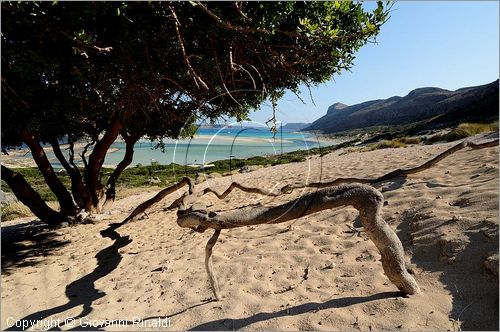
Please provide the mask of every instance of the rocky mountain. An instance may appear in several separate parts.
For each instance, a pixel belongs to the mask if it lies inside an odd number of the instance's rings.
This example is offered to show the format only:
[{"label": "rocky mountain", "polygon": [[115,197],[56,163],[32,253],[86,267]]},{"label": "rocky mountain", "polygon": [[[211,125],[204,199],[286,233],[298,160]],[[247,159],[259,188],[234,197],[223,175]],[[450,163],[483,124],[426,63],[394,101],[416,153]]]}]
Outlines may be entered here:
[{"label": "rocky mountain", "polygon": [[327,114],[314,122],[303,130],[307,131],[314,130],[326,133],[335,133],[357,129],[362,129],[377,126],[386,126],[405,125],[413,123],[425,124],[424,129],[437,128],[463,121],[482,121],[498,119],[499,105],[499,81],[497,80],[489,84],[464,88],[453,91],[432,87],[419,88],[412,91],[404,97],[396,96],[387,99],[373,100],[350,106],[339,103],[335,103],[328,108]]}]

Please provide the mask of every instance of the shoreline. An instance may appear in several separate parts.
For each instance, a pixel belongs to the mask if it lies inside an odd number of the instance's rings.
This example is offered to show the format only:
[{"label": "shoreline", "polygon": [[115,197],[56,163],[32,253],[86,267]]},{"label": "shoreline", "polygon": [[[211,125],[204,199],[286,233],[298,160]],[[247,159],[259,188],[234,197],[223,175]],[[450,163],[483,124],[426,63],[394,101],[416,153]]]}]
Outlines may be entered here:
[{"label": "shoreline", "polygon": [[[267,138],[253,137],[237,137],[235,142],[235,137],[220,135],[195,135],[193,139],[179,140],[177,144],[204,145],[210,144],[217,145],[221,141],[224,143],[233,143],[235,146],[253,144],[258,148],[260,144],[268,143],[273,144],[290,144],[294,141],[287,139],[281,140],[277,136],[275,140]],[[27,148],[8,151],[9,155],[2,154],[1,163],[7,167],[12,169],[27,168],[37,168],[36,164],[31,155],[31,151]],[[315,134],[310,139],[304,138],[305,142],[312,142],[316,143],[323,148],[341,144],[349,140],[346,136],[343,140]],[[45,146],[44,149],[54,169],[57,170],[64,168],[59,165],[59,161],[53,156],[53,150],[51,146]],[[273,154],[265,151],[259,154],[243,157],[233,158],[234,159],[246,159],[259,156],[268,157]],[[78,154],[84,147],[86,143],[75,143],[75,154]],[[116,147],[111,147],[105,156],[115,153],[120,152],[124,149]],[[142,148],[139,144],[152,143],[145,139],[140,139],[136,144],[135,149]],[[105,163],[102,167],[115,169],[118,163]],[[308,147],[304,149],[299,148],[291,151],[287,151],[283,153],[291,153],[311,149]],[[217,161],[228,160],[232,158],[219,158],[208,163],[212,163]],[[70,145],[66,144],[61,144],[61,150],[63,151]],[[80,166],[82,163],[81,159],[75,159],[76,163]],[[176,140],[168,140],[167,144],[175,144]],[[144,163],[140,161],[134,161],[135,164]],[[116,140],[115,143],[124,143],[120,140]],[[134,167],[132,164],[127,167]],[[158,153],[162,152],[158,149]],[[163,165],[168,165],[166,164],[159,163]]]}]

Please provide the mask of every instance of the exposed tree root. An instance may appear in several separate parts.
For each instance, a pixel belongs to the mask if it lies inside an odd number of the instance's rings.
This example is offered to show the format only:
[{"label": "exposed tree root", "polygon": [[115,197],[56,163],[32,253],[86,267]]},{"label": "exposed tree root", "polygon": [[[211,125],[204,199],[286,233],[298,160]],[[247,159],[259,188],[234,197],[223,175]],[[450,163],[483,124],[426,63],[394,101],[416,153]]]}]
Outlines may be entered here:
[{"label": "exposed tree root", "polygon": [[218,213],[205,210],[195,210],[191,208],[185,210],[179,209],[177,222],[180,226],[198,230],[211,228],[217,230],[227,229],[252,225],[281,223],[323,210],[342,206],[351,205],[359,211],[361,220],[368,235],[378,248],[382,256],[382,262],[384,270],[389,279],[402,291],[407,294],[414,294],[419,292],[419,287],[411,275],[406,271],[402,244],[397,236],[381,217],[381,210],[384,200],[382,194],[373,187],[362,184],[345,184],[339,186],[321,189],[316,192],[309,193],[289,202],[273,207],[252,207]]},{"label": "exposed tree root", "polygon": [[[142,203],[121,223],[122,225],[133,219],[136,216],[144,212],[151,206],[159,202],[168,195],[180,189],[186,185],[190,185],[190,190],[193,190],[194,186],[193,182],[189,177],[184,177],[182,180],[175,184],[158,192],[154,197]],[[173,203],[179,204],[175,206],[173,204],[170,206],[176,207],[181,204],[183,200],[186,196],[184,195]]]},{"label": "exposed tree root", "polygon": [[219,287],[215,276],[213,272],[212,262],[211,261],[212,249],[216,243],[221,231],[216,229],[214,233],[207,243],[205,250],[205,266],[209,279],[210,285],[216,300],[220,300],[219,293]]},{"label": "exposed tree root", "polygon": [[264,195],[273,196],[279,196],[279,193],[275,193],[264,189],[258,188],[247,187],[237,182],[232,182],[231,184],[223,193],[219,194],[214,190],[210,188],[205,188],[202,194],[203,195],[208,193],[212,193],[216,195],[219,199],[223,199],[227,197],[233,190],[235,188],[237,188],[243,191],[251,193],[255,193]]},{"label": "exposed tree root", "polygon": [[324,188],[342,184],[352,183],[375,184],[398,177],[417,173],[430,168],[448,156],[464,148],[469,147],[474,150],[496,146],[499,144],[499,139],[494,140],[479,144],[467,141],[463,141],[456,145],[448,149],[420,166],[406,169],[399,169],[395,170],[373,179],[363,178],[338,178],[334,180],[326,182],[319,182],[303,183],[299,182],[292,184],[288,184],[281,188],[279,193],[268,191],[258,188],[247,187],[234,181],[222,194],[218,194],[215,190],[208,188],[203,191],[203,194],[214,193],[218,198],[222,199],[226,197],[236,188],[249,193],[259,193],[270,196],[278,196],[284,193],[290,193],[295,189],[299,189],[308,187],[313,188]]}]

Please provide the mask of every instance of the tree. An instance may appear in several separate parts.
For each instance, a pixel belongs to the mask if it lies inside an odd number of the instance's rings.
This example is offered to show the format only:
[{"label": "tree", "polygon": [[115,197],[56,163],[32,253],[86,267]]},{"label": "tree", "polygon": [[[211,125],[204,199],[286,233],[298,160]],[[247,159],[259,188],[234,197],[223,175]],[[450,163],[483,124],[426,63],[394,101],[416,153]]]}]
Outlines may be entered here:
[{"label": "tree", "polygon": [[[3,152],[26,143],[45,180],[59,201],[62,211],[52,211],[21,176],[2,166],[2,178],[41,220],[54,224],[75,216],[81,208],[92,213],[102,211],[114,201],[116,180],[132,160],[134,143],[143,136],[161,145],[163,137],[184,137],[194,134],[194,122],[200,117],[212,120],[225,116],[243,119],[267,99],[277,100],[287,88],[297,93],[299,84],[318,84],[351,67],[356,51],[375,36],[388,16],[388,9],[380,2],[373,12],[365,11],[360,3],[338,2],[81,2],[33,3],[29,2],[2,2],[2,81],[3,125],[2,132]],[[100,176],[106,152],[119,136],[127,143],[125,157],[106,180]],[[46,156],[43,143],[50,144],[56,156],[71,178],[71,190],[64,187]],[[77,166],[76,142],[86,142],[81,157],[83,167]],[[61,151],[60,142],[69,143],[69,155]]]}]

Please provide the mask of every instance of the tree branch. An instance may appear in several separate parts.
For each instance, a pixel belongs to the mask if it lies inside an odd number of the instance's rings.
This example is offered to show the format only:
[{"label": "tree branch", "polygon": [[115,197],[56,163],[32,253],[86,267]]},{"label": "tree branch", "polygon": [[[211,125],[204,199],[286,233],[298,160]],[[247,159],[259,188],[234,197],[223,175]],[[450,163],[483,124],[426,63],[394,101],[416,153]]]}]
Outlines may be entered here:
[{"label": "tree branch", "polygon": [[[321,189],[316,192],[309,193],[289,202],[273,207],[249,207],[217,213],[205,210],[179,209],[177,221],[178,225],[198,231],[210,228],[217,230],[228,229],[253,225],[282,223],[291,220],[323,210],[330,209],[342,206],[351,205],[359,211],[361,220],[369,237],[379,250],[382,256],[382,265],[387,276],[401,291],[407,294],[414,294],[419,292],[419,287],[411,275],[406,271],[403,247],[397,236],[381,217],[381,211],[384,199],[381,193],[374,188],[363,184],[351,184]],[[207,268],[212,285],[214,279]]]},{"label": "tree branch", "polygon": [[38,167],[51,191],[55,194],[61,206],[61,210],[66,213],[71,214],[75,212],[75,205],[70,194],[55,173],[53,168],[37,138],[34,134],[24,129],[20,134],[20,138],[27,144]]},{"label": "tree branch", "polygon": [[[64,156],[60,148],[59,142],[55,138],[51,143],[54,153],[64,168],[67,172],[71,179],[71,191],[76,202],[79,207],[87,210],[89,207],[89,197],[88,192],[84,185],[83,186],[82,177],[79,170],[74,163],[72,157],[72,153],[74,154],[73,148],[73,144],[70,140],[70,161],[68,162]],[[71,167],[70,163],[73,165]]]},{"label": "tree branch", "polygon": [[202,85],[205,90],[209,90],[208,86],[195,71],[190,62],[187,53],[182,35],[180,28],[180,22],[173,7],[171,5],[167,5],[172,14],[176,32],[183,57],[185,63],[189,71],[193,77],[195,84],[199,88],[198,81]]},{"label": "tree branch", "polygon": [[232,182],[230,186],[223,192],[220,194],[216,191],[210,188],[207,188],[203,190],[202,195],[209,193],[212,193],[216,195],[218,199],[223,199],[227,197],[235,188],[237,188],[245,192],[259,194],[269,196],[279,196],[280,194],[281,193],[276,193],[264,189],[251,187],[247,187],[237,182]]},{"label": "tree branch", "polygon": [[88,164],[85,170],[85,176],[86,184],[92,196],[93,203],[94,207],[98,207],[102,186],[99,179],[102,166],[107,152],[110,146],[111,146],[118,136],[123,127],[123,124],[119,117],[115,114],[111,119],[110,123],[101,139],[97,141],[89,157]]},{"label": "tree branch", "polygon": [[68,173],[71,174],[75,172],[74,168],[69,164],[61,150],[60,145],[57,139],[53,139],[50,143],[53,149],[55,155],[61,164]]},{"label": "tree branch", "polygon": [[38,193],[29,185],[21,174],[13,172],[13,171],[1,164],[1,177],[8,185],[12,190],[16,197],[25,205],[41,220],[46,223],[53,226],[57,225],[67,219],[61,214],[51,208],[46,204]]},{"label": "tree branch", "polygon": [[[189,177],[184,177],[181,181],[169,187],[162,190],[158,193],[152,198],[144,202],[137,207],[122,223],[123,224],[128,222],[141,213],[142,213],[151,206],[159,202],[168,195],[180,189],[185,185],[189,185],[191,194],[194,190],[194,183]],[[183,200],[186,196],[182,196]]]},{"label": "tree branch", "polygon": [[130,165],[133,159],[134,149],[135,144],[141,136],[140,134],[129,135],[123,132],[121,135],[124,139],[126,143],[125,153],[123,158],[113,171],[107,181],[108,188],[106,192],[106,197],[105,208],[114,201],[116,194],[116,181],[126,167]]},{"label": "tree branch", "polygon": [[[406,271],[403,246],[397,236],[381,217],[381,210],[383,206],[384,199],[381,193],[373,187],[361,183],[375,183],[384,181],[392,178],[416,173],[429,168],[448,156],[466,147],[473,149],[479,149],[498,146],[498,139],[480,144],[464,141],[448,149],[420,166],[406,169],[400,169],[393,171],[374,179],[340,178],[333,181],[320,183],[286,185],[277,193],[259,188],[246,187],[234,181],[222,194],[208,187],[200,193],[196,192],[192,180],[185,178],[175,185],[163,190],[154,197],[140,205],[122,223],[122,225],[167,195],[179,189],[179,187],[189,183],[190,190],[174,201],[168,209],[179,207],[177,214],[177,222],[179,226],[192,229],[198,232],[203,232],[209,228],[216,230],[205,247],[205,264],[212,291],[217,300],[220,300],[217,281],[212,269],[210,260],[213,248],[220,234],[220,230],[254,225],[282,223],[291,220],[323,210],[347,205],[351,205],[359,211],[362,223],[368,235],[381,253],[383,269],[389,279],[403,292],[409,294],[414,294],[420,291],[419,286],[411,275]],[[205,207],[193,206],[199,196],[209,193],[213,193],[220,199],[227,197],[231,191],[237,188],[245,192],[274,196],[291,192],[294,188],[313,187],[320,189],[283,204],[271,207],[249,206],[238,209],[220,212],[207,211]]]},{"label": "tree branch", "polygon": [[221,300],[220,299],[219,294],[219,288],[217,280],[213,271],[212,261],[211,260],[212,250],[216,243],[221,231],[219,230],[215,230],[213,235],[208,241],[205,250],[205,267],[208,275],[211,288],[214,295],[217,301]]}]

